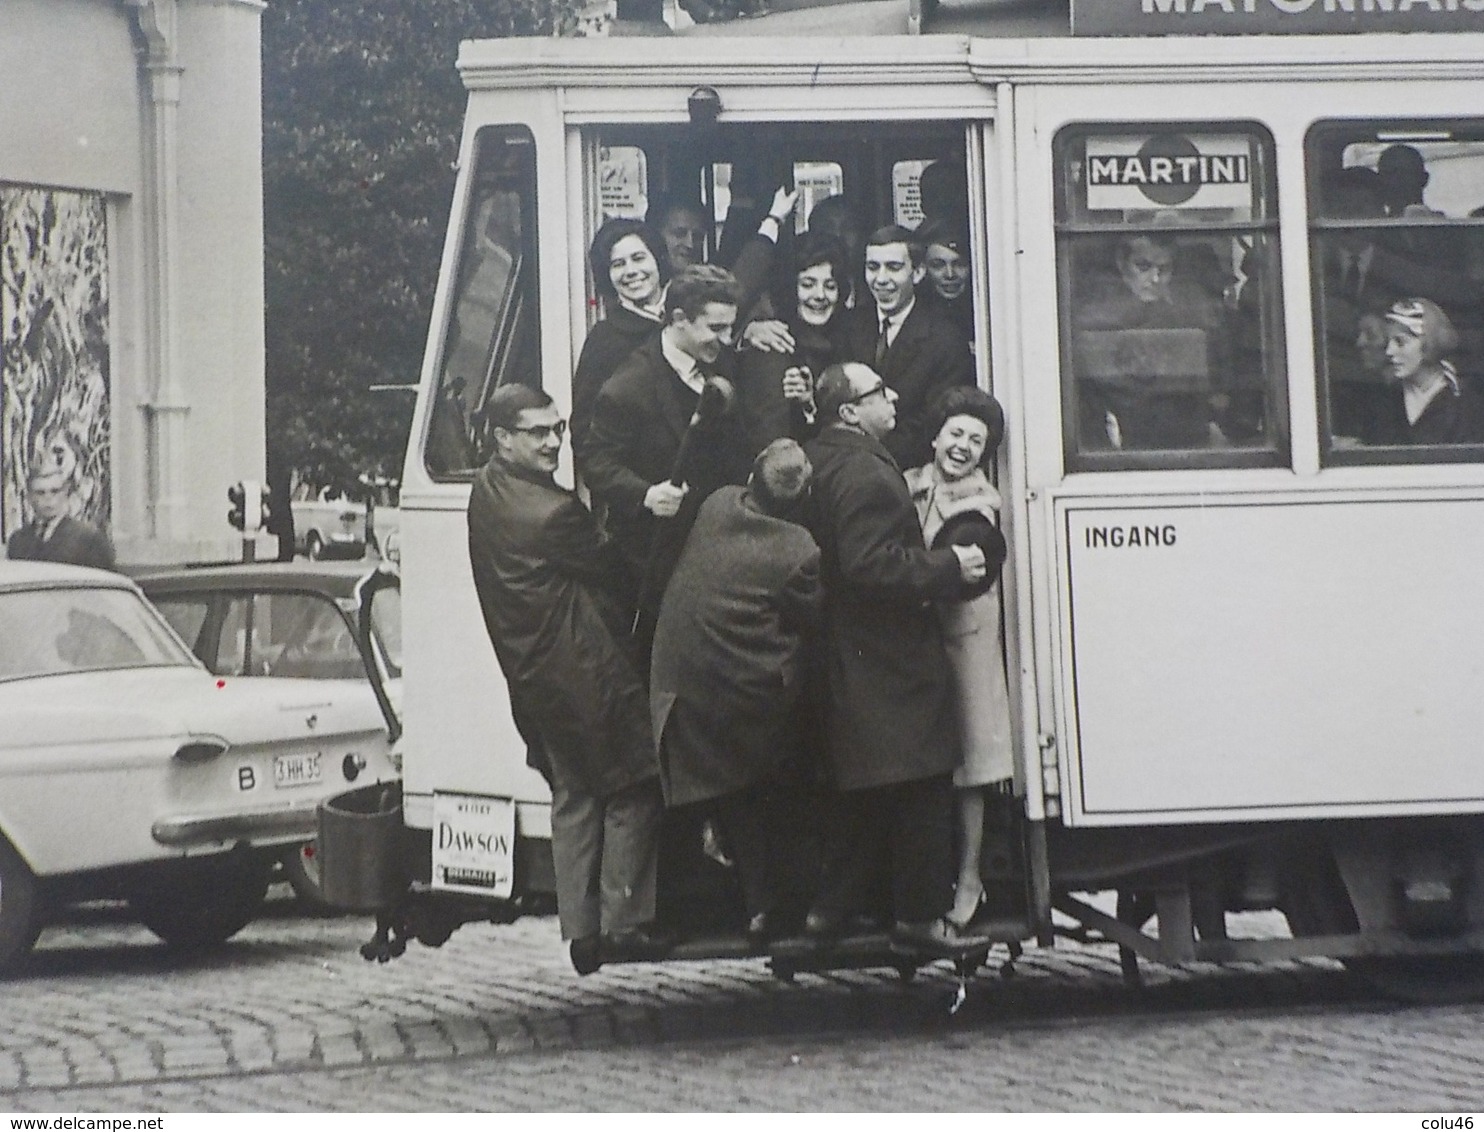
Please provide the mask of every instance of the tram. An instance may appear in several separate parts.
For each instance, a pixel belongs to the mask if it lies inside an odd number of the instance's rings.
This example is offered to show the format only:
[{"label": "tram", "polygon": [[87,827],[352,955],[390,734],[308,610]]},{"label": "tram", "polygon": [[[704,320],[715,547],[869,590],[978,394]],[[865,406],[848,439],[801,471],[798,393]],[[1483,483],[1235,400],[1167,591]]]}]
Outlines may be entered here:
[{"label": "tram", "polygon": [[[402,795],[344,804],[365,826],[323,830],[322,865],[391,931],[392,950],[407,936],[436,946],[461,924],[551,907],[550,794],[527,760],[479,612],[466,547],[470,479],[490,454],[480,407],[499,384],[538,377],[565,416],[576,358],[600,307],[585,255],[598,225],[675,192],[701,199],[715,218],[714,243],[744,179],[801,189],[797,229],[827,196],[846,195],[867,226],[920,223],[923,170],[951,169],[968,214],[976,380],[1004,405],[1008,429],[995,466],[1009,551],[1001,587],[1016,750],[1013,819],[988,831],[984,876],[1007,897],[989,929],[1006,946],[1051,945],[1067,923],[1119,946],[1131,980],[1139,965],[1336,956],[1392,993],[1420,998],[1484,993],[1484,437],[1380,436],[1366,426],[1367,406],[1398,392],[1360,360],[1338,263],[1362,263],[1390,297],[1426,298],[1453,323],[1451,375],[1464,394],[1484,387],[1484,34],[1090,36],[1001,34],[849,36],[776,35],[767,16],[734,36],[468,41],[457,63],[469,94],[457,184],[402,487],[402,598],[406,609]],[[1095,286],[1139,240],[1171,250],[1165,266],[1213,313],[1202,321],[1130,328],[1086,319]],[[1193,399],[1205,415],[1196,434],[1137,434],[1102,394],[1136,387],[1142,396]],[[1356,208],[1340,185],[1379,178],[1397,146],[1422,168],[1416,198]],[[1290,938],[1234,939],[1228,912],[1280,910]],[[751,954],[738,929],[680,942],[675,957]],[[774,953],[775,971],[788,975],[800,964]],[[1116,891],[1116,911],[1086,894]]]}]

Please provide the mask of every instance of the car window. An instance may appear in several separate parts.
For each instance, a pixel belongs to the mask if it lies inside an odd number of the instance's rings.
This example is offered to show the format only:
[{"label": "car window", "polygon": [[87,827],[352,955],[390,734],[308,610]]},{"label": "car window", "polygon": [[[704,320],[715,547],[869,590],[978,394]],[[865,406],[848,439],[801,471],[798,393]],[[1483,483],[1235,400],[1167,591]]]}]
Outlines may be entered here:
[{"label": "car window", "polygon": [[389,678],[399,678],[402,674],[402,650],[400,590],[394,586],[377,590],[372,599],[372,624],[374,637],[379,647]]},{"label": "car window", "polygon": [[253,639],[255,656],[267,673],[276,676],[327,679],[365,678],[365,669],[353,630],[336,605],[328,599],[317,595],[295,593],[291,594],[259,594],[254,598]]},{"label": "car window", "polygon": [[154,601],[155,606],[185,643],[195,651],[200,648],[200,636],[208,611],[208,601],[204,599],[175,598],[177,599],[162,599]]},{"label": "car window", "polygon": [[0,593],[0,679],[15,679],[83,671],[195,664],[190,656],[168,632],[156,613],[136,594],[129,590],[111,589],[55,589]]},{"label": "car window", "polygon": [[262,675],[267,673],[261,667],[255,670],[254,665],[262,664],[254,654],[260,651],[252,648],[252,598],[246,595],[230,599],[225,604],[221,626],[217,637],[215,651],[203,658],[212,672],[223,676]]}]

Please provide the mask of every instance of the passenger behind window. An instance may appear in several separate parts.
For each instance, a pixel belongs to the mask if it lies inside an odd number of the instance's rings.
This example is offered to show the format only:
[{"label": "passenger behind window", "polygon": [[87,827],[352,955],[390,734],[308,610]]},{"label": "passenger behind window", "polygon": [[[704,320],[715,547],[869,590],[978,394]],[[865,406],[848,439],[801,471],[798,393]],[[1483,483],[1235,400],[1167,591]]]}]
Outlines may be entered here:
[{"label": "passenger behind window", "polygon": [[1451,445],[1484,443],[1484,405],[1477,394],[1462,385],[1449,355],[1458,347],[1458,335],[1450,319],[1436,303],[1422,297],[1397,301],[1385,315],[1387,333],[1385,349],[1392,389],[1377,415],[1367,423],[1363,439],[1371,445]]},{"label": "passenger behind window", "polygon": [[[1325,336],[1325,363],[1328,376],[1330,427],[1335,437],[1359,438],[1368,422],[1377,416],[1387,396],[1382,317],[1397,295],[1376,269],[1377,251],[1374,228],[1343,228],[1326,232],[1320,255],[1323,281],[1322,312]],[[1333,170],[1320,182],[1325,215],[1329,219],[1351,221],[1372,220],[1384,215],[1381,188],[1377,172],[1362,166]],[[1372,349],[1368,361],[1362,352],[1362,337]]]},{"label": "passenger behind window", "polygon": [[1197,280],[1182,277],[1176,268],[1179,246],[1172,236],[1133,233],[1120,239],[1113,255],[1114,271],[1092,280],[1074,312],[1074,360],[1079,381],[1081,444],[1086,449],[1192,449],[1227,443],[1215,418],[1230,370],[1230,344],[1223,303]]}]

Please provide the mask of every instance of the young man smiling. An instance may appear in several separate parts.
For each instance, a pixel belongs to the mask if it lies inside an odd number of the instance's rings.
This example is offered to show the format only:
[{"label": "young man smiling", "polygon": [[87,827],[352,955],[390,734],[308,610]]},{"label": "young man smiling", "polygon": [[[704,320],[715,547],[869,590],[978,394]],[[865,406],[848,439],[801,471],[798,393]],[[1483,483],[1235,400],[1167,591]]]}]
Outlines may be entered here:
[{"label": "young man smiling", "polygon": [[[739,413],[730,410],[691,428],[707,380],[728,375],[735,357],[730,347],[738,309],[739,287],[729,271],[701,263],[684,269],[672,280],[666,294],[665,326],[623,362],[598,395],[583,452],[585,479],[595,501],[605,507],[609,529],[639,583],[633,606],[650,625],[668,577],[702,501],[719,486],[745,483],[754,457]],[[687,431],[696,431],[690,443],[684,443]]]},{"label": "young man smiling", "polygon": [[864,280],[872,302],[862,304],[850,312],[845,325],[846,357],[871,366],[897,396],[896,427],[884,440],[886,448],[903,468],[923,464],[931,456],[926,420],[929,408],[943,390],[956,385],[974,383],[973,365],[967,339],[961,330],[928,303],[920,302],[918,291],[926,275],[923,248],[912,232],[895,225],[879,229],[866,238]]}]

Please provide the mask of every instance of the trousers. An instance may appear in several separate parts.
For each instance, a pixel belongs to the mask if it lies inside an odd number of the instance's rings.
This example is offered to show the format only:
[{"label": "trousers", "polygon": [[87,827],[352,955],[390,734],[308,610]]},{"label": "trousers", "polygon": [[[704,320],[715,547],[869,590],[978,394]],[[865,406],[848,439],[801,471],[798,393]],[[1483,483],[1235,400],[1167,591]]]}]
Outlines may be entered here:
[{"label": "trousers", "polygon": [[890,912],[896,921],[924,922],[940,917],[952,907],[955,871],[953,852],[954,795],[950,773],[881,786],[840,792],[830,808],[820,892],[813,903],[813,911],[838,924],[856,912],[886,912],[881,897],[889,898]]},{"label": "trousers", "polygon": [[552,788],[552,845],[561,936],[568,941],[644,925],[654,919],[660,819],[663,807],[658,777],[651,778],[602,798],[553,781]]}]

